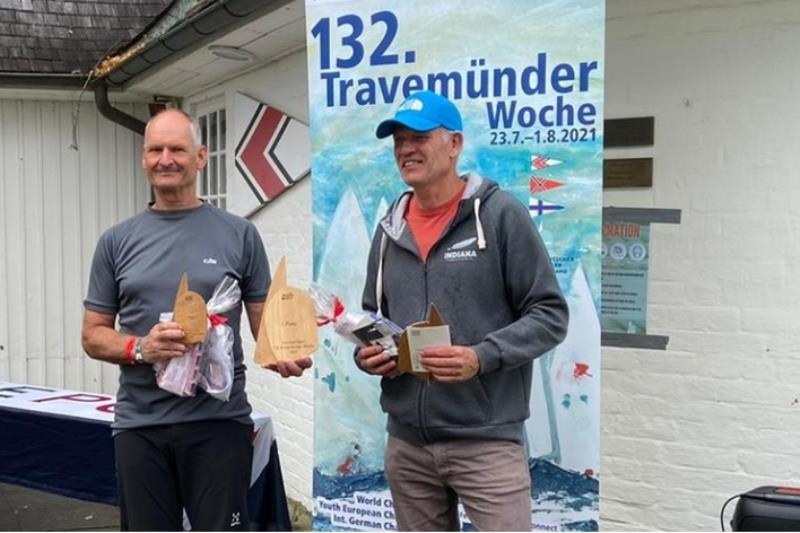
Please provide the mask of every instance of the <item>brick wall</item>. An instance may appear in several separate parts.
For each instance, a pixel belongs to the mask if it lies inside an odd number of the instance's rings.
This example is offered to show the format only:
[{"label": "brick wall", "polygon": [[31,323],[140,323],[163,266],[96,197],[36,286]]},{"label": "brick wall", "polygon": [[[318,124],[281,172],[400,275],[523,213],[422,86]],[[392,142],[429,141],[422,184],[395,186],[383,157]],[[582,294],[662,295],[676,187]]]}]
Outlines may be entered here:
[{"label": "brick wall", "polygon": [[[313,370],[307,372],[300,378],[283,379],[275,373],[252,366],[248,373],[248,393],[254,408],[268,413],[273,417],[281,455],[281,461],[287,494],[311,510],[313,454]],[[288,283],[293,286],[307,289],[312,277],[312,224],[311,179],[309,176],[285,192],[252,219],[261,233],[274,272],[281,257],[286,257]],[[308,124],[305,51],[294,54],[236,82],[248,95],[273,105]]]},{"label": "brick wall", "polygon": [[681,225],[652,225],[648,332],[671,336],[665,352],[606,348],[603,353],[601,528],[616,530],[717,530],[721,505],[729,496],[765,484],[798,484],[800,469],[795,431],[800,413],[800,366],[797,362],[799,340],[800,288],[790,277],[800,250],[793,231],[800,229],[800,181],[797,177],[800,118],[798,56],[800,49],[800,1],[674,1],[609,0],[607,4],[606,117],[655,116],[655,147],[644,149],[608,150],[605,157],[654,156],[654,187],[644,190],[605,190],[604,205],[682,209]]},{"label": "brick wall", "polygon": [[[313,369],[308,371],[300,378],[282,379],[277,373],[257,368],[253,363],[248,369],[248,394],[254,408],[270,414],[274,422],[278,440],[283,474],[288,495],[311,510],[313,451]],[[259,214],[256,221],[266,247],[273,273],[282,255],[286,257],[288,284],[301,288],[307,288],[312,276],[311,195],[311,179],[307,178],[283,194]],[[255,343],[245,344],[245,353],[254,353]]]}]

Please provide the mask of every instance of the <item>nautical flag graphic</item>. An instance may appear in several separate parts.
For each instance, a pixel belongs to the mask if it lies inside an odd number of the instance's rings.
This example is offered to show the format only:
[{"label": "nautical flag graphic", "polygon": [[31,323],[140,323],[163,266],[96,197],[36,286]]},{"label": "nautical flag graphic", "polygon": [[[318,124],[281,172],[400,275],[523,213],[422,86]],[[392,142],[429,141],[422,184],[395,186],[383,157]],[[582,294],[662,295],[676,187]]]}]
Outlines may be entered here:
[{"label": "nautical flag graphic", "polygon": [[562,163],[562,161],[538,155],[532,154],[530,157],[531,168],[533,171],[557,165]]},{"label": "nautical flag graphic", "polygon": [[565,207],[560,205],[543,201],[534,197],[530,197],[529,202],[529,210],[532,217],[542,216],[548,214],[565,209]]},{"label": "nautical flag graphic", "polygon": [[543,192],[554,189],[558,188],[564,185],[563,182],[532,176],[530,179],[530,192],[532,193]]}]

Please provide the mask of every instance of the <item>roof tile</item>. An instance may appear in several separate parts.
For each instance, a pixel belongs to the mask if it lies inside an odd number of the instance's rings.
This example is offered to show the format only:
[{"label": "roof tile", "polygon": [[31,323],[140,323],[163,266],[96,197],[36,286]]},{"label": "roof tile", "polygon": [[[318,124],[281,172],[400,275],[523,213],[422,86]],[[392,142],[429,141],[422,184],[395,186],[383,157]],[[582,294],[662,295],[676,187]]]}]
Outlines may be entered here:
[{"label": "roof tile", "polygon": [[77,70],[86,73],[105,55],[123,46],[135,37],[167,8],[171,0],[17,0],[4,3],[0,11],[0,71],[24,73],[72,73]]}]

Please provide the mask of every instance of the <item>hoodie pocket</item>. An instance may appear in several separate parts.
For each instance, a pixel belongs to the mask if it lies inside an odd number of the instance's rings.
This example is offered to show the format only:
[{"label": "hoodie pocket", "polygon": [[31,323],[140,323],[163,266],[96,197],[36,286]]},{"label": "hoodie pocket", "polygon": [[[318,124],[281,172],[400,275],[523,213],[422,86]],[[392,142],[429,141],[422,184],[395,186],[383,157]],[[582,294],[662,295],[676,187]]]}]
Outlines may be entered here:
[{"label": "hoodie pocket", "polygon": [[419,392],[420,380],[409,375],[401,375],[393,379],[387,378],[383,378],[381,382],[382,391],[381,398],[381,406],[384,412],[394,417],[402,423],[416,427],[420,426],[417,407]]},{"label": "hoodie pocket", "polygon": [[468,381],[456,384],[433,383],[429,386],[428,395],[428,400],[425,407],[426,426],[431,428],[462,427],[481,425],[488,423],[492,417],[492,408],[489,398],[479,377],[475,377]]}]

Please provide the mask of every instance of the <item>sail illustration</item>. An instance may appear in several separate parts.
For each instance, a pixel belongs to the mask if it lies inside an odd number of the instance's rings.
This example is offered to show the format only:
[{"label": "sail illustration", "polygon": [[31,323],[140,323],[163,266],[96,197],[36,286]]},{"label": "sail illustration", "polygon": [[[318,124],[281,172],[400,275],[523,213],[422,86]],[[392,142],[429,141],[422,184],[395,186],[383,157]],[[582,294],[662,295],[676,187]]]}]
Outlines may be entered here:
[{"label": "sail illustration", "polygon": [[[596,473],[599,468],[599,427],[589,422],[599,416],[600,386],[600,347],[597,341],[600,334],[600,325],[591,290],[583,267],[579,265],[573,273],[569,292],[565,295],[570,309],[570,320],[566,339],[552,352],[541,357],[535,365],[534,386],[542,391],[533,394],[532,419],[526,426],[527,436],[534,456],[548,460],[566,469],[582,473],[588,469]],[[560,435],[569,435],[574,437],[560,439]]]},{"label": "sail illustration", "polygon": [[[329,472],[335,471],[347,458],[354,442],[365,452],[359,459],[368,469],[382,469],[382,454],[385,435],[385,417],[379,408],[379,380],[359,370],[353,360],[355,346],[334,332],[331,325],[320,327],[320,347],[316,355],[315,371],[316,419],[317,434],[325,434],[326,446],[316,446],[315,454],[318,467]],[[361,297],[366,271],[366,260],[370,244],[366,221],[353,191],[349,188],[340,199],[328,231],[337,237],[327,239],[320,265],[317,284],[339,297],[348,311],[361,312]]]}]

